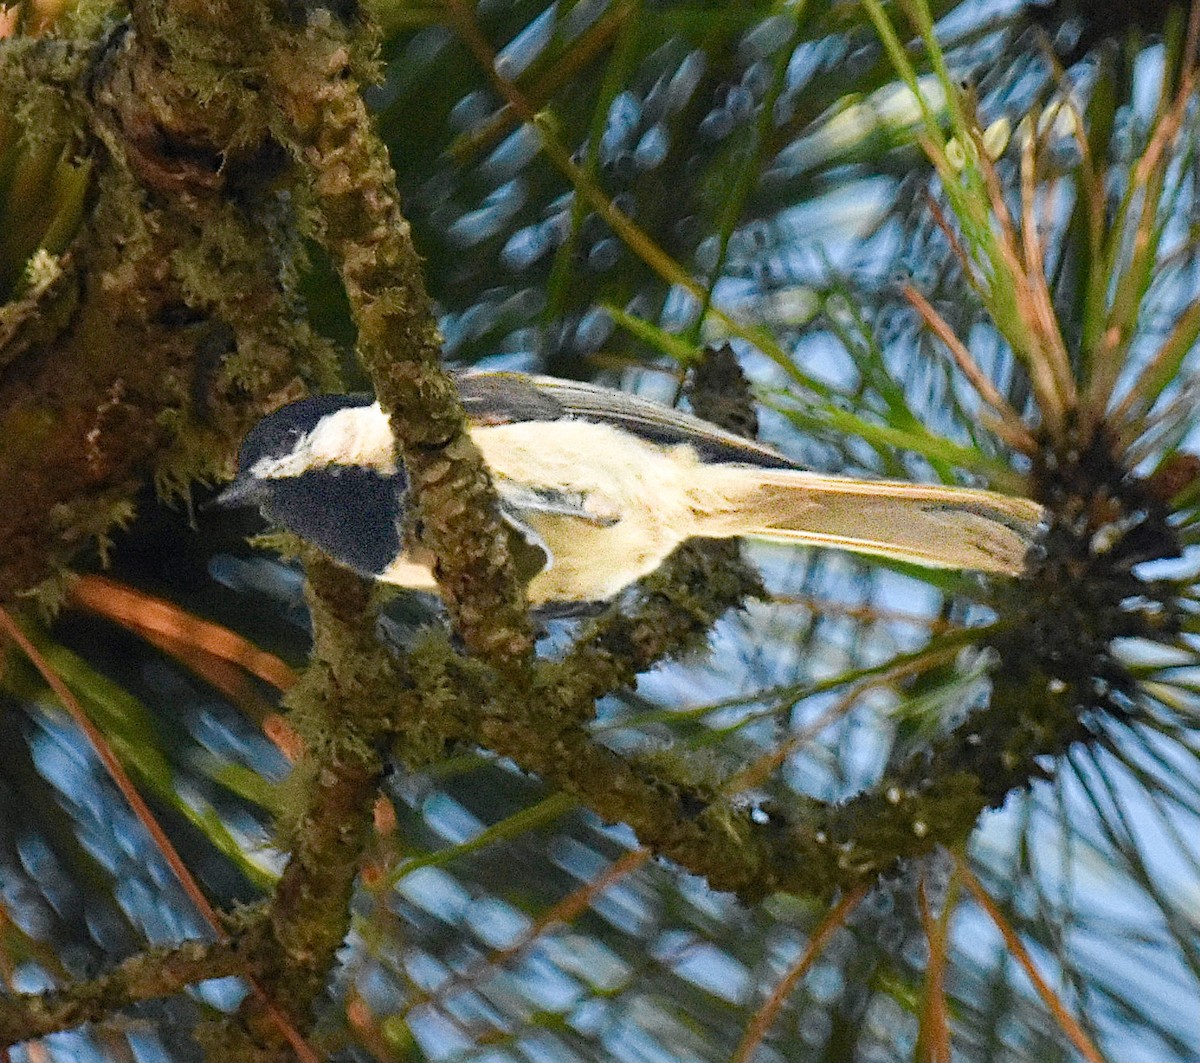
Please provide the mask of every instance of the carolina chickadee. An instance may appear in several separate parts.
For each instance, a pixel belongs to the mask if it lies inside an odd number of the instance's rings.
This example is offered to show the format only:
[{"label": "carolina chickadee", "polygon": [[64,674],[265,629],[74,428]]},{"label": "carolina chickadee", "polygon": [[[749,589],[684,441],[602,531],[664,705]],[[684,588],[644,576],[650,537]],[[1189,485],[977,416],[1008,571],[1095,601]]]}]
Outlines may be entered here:
[{"label": "carolina chickadee", "polygon": [[[809,471],[768,446],[736,436],[685,412],[598,385],[506,372],[471,372],[456,375],[471,431],[498,490],[502,513],[525,557],[534,556],[527,592],[532,604],[605,600],[656,568],[677,545],[689,538],[740,536],[845,549],[931,566],[1020,575],[1043,511],[1035,502],[983,490],[825,475]],[[216,500],[222,505],[257,503],[269,519],[317,546],[332,558],[365,576],[411,588],[435,590],[428,552],[406,540],[406,472],[396,465],[390,423],[378,404],[365,395],[328,395],[298,401],[269,414],[248,433],[240,450],[238,479]]]}]

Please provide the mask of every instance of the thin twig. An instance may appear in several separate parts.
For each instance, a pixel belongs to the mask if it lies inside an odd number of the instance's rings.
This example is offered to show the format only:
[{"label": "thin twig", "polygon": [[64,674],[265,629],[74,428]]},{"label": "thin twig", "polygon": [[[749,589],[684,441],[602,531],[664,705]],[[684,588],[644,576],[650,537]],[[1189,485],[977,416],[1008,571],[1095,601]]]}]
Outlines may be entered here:
[{"label": "thin twig", "polygon": [[142,1001],[171,995],[194,983],[230,976],[244,976],[246,958],[238,944],[228,941],[217,943],[192,940],[169,948],[150,949],[130,957],[108,972],[92,980],[68,983],[61,988],[42,993],[10,993],[0,998],[0,1043],[7,1052],[8,1046],[73,1028],[84,1023],[107,1018],[114,1010]]}]

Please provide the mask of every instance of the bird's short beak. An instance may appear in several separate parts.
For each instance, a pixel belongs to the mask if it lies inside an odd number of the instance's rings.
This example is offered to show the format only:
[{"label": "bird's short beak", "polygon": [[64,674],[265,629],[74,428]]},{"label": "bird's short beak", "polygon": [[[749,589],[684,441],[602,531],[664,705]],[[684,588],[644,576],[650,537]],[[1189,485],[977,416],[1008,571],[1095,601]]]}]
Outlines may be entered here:
[{"label": "bird's short beak", "polygon": [[236,479],[219,494],[209,502],[205,508],[222,508],[226,509],[246,507],[261,504],[266,498],[266,485],[264,481],[251,476],[243,476]]}]

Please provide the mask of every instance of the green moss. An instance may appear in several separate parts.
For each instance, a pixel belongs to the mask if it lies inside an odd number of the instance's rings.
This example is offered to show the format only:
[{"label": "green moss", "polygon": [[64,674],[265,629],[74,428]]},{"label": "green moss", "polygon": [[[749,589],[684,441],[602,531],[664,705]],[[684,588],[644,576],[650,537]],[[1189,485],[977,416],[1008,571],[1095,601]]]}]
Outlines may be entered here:
[{"label": "green moss", "polygon": [[29,404],[11,407],[0,412],[0,436],[5,442],[0,457],[0,476],[7,471],[25,468],[36,461],[53,443],[57,433],[61,430],[61,424],[53,411],[46,406]]}]

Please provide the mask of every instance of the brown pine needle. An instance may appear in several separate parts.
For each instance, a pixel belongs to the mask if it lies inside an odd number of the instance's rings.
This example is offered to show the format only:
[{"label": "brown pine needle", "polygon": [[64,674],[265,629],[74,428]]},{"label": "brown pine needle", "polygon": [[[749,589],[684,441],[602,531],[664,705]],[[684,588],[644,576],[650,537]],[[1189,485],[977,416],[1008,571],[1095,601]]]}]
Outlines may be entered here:
[{"label": "brown pine needle", "polygon": [[798,606],[823,616],[842,616],[867,623],[893,623],[908,624],[930,629],[932,633],[940,634],[948,631],[961,629],[961,624],[936,615],[914,613],[880,607],[871,603],[857,604],[846,603],[815,595],[772,593],[767,600],[774,605]]},{"label": "brown pine needle", "polygon": [[979,171],[984,180],[993,217],[999,230],[999,237],[995,243],[1013,278],[1020,278],[1023,272],[1020,266],[1018,247],[1017,228],[1004,197],[1001,181],[989,154],[977,142]]},{"label": "brown pine needle", "polygon": [[[624,244],[664,281],[682,288],[700,303],[730,333],[752,344],[794,375],[798,372],[794,362],[764,330],[738,320],[737,316],[712,304],[707,285],[700,282],[642,228],[623,212],[595,181],[573,161],[571,154],[544,121],[540,121],[537,112],[517,85],[497,73],[495,66],[495,53],[480,27],[472,7],[463,0],[441,0],[458,34],[498,92],[519,117],[537,131],[542,149],[553,166],[570,181],[577,194],[593,208]],[[806,377],[803,382],[811,388],[814,379]]]},{"label": "brown pine needle", "polygon": [[918,899],[922,924],[930,949],[929,960],[925,975],[924,1002],[921,1018],[921,1028],[918,1044],[918,1058],[927,1063],[951,1063],[951,1039],[945,993],[945,976],[948,954],[947,948],[949,915],[953,904],[948,900],[940,918],[935,919],[930,908],[923,878],[918,887]]},{"label": "brown pine needle", "polygon": [[1001,934],[1009,951],[1024,971],[1061,1030],[1088,1063],[1105,1063],[1104,1059],[1080,1024],[1070,1013],[1064,1003],[1037,970],[1028,951],[1015,930],[989,895],[983,885],[960,854],[954,853],[957,875],[977,902],[992,920]]},{"label": "brown pine needle", "polygon": [[1131,263],[1117,290],[1117,296],[1109,313],[1100,352],[1108,356],[1103,362],[1098,360],[1089,382],[1086,411],[1092,422],[1098,424],[1103,421],[1126,358],[1141,296],[1137,291],[1123,300],[1120,293],[1130,283],[1129,273],[1137,270],[1156,227],[1160,222],[1158,211],[1162,187],[1170,160],[1164,157],[1177,140],[1196,86],[1197,73],[1194,67],[1194,28],[1197,22],[1197,7],[1193,4],[1188,33],[1187,57],[1178,89],[1169,103],[1163,93],[1155,119],[1154,130],[1130,177],[1129,186],[1120,216],[1124,219],[1128,205],[1136,194],[1142,197],[1140,213],[1133,237]]},{"label": "brown pine needle", "polygon": [[835,931],[840,928],[868,891],[869,885],[862,885],[846,895],[832,908],[813,933],[804,952],[752,1018],[743,1037],[731,1059],[731,1063],[749,1063],[795,987],[811,967]]},{"label": "brown pine needle", "polygon": [[994,427],[995,433],[1009,445],[1028,456],[1036,453],[1036,442],[1019,415],[1000,393],[947,322],[929,302],[909,283],[902,287],[903,294],[929,328],[948,350],[959,368],[982,400],[999,415],[1000,421]]},{"label": "brown pine needle", "polygon": [[1032,330],[1040,339],[1040,347],[1047,359],[1065,408],[1072,409],[1078,405],[1078,397],[1070,361],[1053,306],[1045,270],[1045,257],[1036,210],[1037,180],[1036,136],[1031,132],[1022,146],[1020,178],[1022,217],[1021,229],[1022,247],[1025,260],[1026,295],[1029,303],[1022,308],[1029,317]]},{"label": "brown pine needle", "polygon": [[[965,279],[971,288],[982,298],[985,294],[983,286],[977,274],[975,265],[963,244],[949,222],[941,207],[927,188],[924,192],[926,204],[936,225],[948,241],[952,253],[959,264]],[[931,143],[923,140],[921,144]]]},{"label": "brown pine needle", "polygon": [[[526,90],[525,95],[532,108],[536,109],[549,101],[555,93],[578,77],[594,58],[603,53],[627,22],[635,7],[629,0],[623,0],[604,14],[587,30],[572,42],[570,50],[534,84]],[[488,148],[522,120],[512,103],[506,103],[477,128],[456,138],[447,150],[447,155],[460,165],[466,165],[473,156]]]},{"label": "brown pine needle", "polygon": [[734,796],[763,785],[772,773],[779,768],[791,754],[813,741],[826,729],[846,715],[864,693],[873,686],[881,685],[881,679],[855,686],[821,714],[811,723],[744,767],[725,781],[720,788],[721,795]]},{"label": "brown pine needle", "polygon": [[[1174,328],[1157,353],[1142,370],[1112,414],[1106,418],[1111,425],[1125,419],[1135,426],[1148,411],[1158,393],[1156,386],[1165,369],[1177,355],[1180,343],[1190,346],[1189,334],[1196,330],[1196,306],[1192,305],[1181,315]],[[1160,189],[1166,164],[1162,157],[1176,141],[1183,124],[1188,104],[1196,88],[1196,72],[1189,64],[1170,108],[1162,116],[1133,174],[1133,188]],[[1124,362],[1117,359],[1103,376],[1097,375],[1090,392],[1091,414],[1096,420],[1103,419]],[[1135,236],[1135,248],[1141,249],[1150,239],[1151,231],[1159,221],[1155,210],[1144,203]],[[1193,6],[1189,27],[1189,56],[1194,45],[1193,34],[1200,8]]]},{"label": "brown pine needle", "polygon": [[1004,190],[995,166],[986,151],[980,151],[979,170],[987,190],[992,215],[999,229],[994,245],[1001,261],[999,267],[1013,282],[1015,305],[1022,330],[1021,337],[1009,337],[1015,352],[1025,365],[1047,427],[1055,434],[1060,433],[1067,421],[1069,409],[1065,395],[1060,392],[1059,374],[1047,359],[1048,352],[1033,314],[1035,300],[1031,291],[1032,283],[1023,265],[1016,226],[1004,198]]},{"label": "brown pine needle", "polygon": [[1156,353],[1147,363],[1121,400],[1106,418],[1109,424],[1127,424],[1136,429],[1149,411],[1182,360],[1184,350],[1191,348],[1200,329],[1200,302],[1193,302],[1178,318],[1169,336],[1165,339]]},{"label": "brown pine needle", "polygon": [[0,628],[21,649],[88,740],[106,772],[146,830],[194,906],[209,925],[220,932],[219,917],[138,791],[103,734],[87,714],[79,701],[8,613],[0,606]]},{"label": "brown pine needle", "polygon": [[907,675],[924,670],[953,659],[960,651],[959,647],[953,646],[903,661],[894,667],[858,682],[812,722],[771,749],[726,780],[719,789],[722,794],[728,796],[739,794],[764,784],[769,776],[794,752],[814,740],[827,728],[849,713],[856,703],[868,692],[888,685]]},{"label": "brown pine needle", "polygon": [[[106,772],[126,801],[181,885],[185,893],[220,941],[228,941],[228,936],[218,914],[139,792],[103,734],[92,721],[79,701],[5,609],[0,606],[0,628],[21,650],[38,672],[87,739]],[[317,1054],[278,1006],[268,996],[255,978],[247,973],[246,978],[281,1032],[303,1063],[318,1063]]]},{"label": "brown pine needle", "polygon": [[[199,618],[174,603],[100,575],[86,575],[73,582],[68,593],[68,604],[103,617],[140,636],[187,667],[236,704],[254,709],[262,702],[245,676],[247,672],[283,693],[296,684],[296,673],[281,659],[259,648],[248,640],[220,624]],[[303,741],[293,727],[278,713],[266,710],[256,713],[265,736],[276,745],[290,762],[296,762],[304,752]]]},{"label": "brown pine needle", "polygon": [[596,896],[647,863],[654,856],[649,848],[638,848],[628,852],[613,862],[603,872],[570,893],[539,916],[513,944],[491,952],[465,971],[455,976],[431,992],[415,997],[404,1010],[406,1014],[418,1005],[444,1000],[452,992],[459,991],[477,983],[487,971],[504,965],[526,950],[551,927],[558,925],[569,925],[593,902]]},{"label": "brown pine needle", "polygon": [[85,575],[74,581],[69,590],[68,600],[73,605],[105,617],[153,640],[157,636],[165,642],[191,646],[221,660],[237,665],[278,690],[286,691],[296,684],[296,673],[284,661],[222,625],[198,617],[174,603],[100,575]]},{"label": "brown pine needle", "polygon": [[597,896],[620,880],[646,864],[654,856],[649,848],[639,848],[627,852],[616,860],[603,872],[566,896],[541,915],[516,944],[494,953],[489,958],[489,964],[505,963],[512,955],[525,948],[548,928],[554,925],[567,925],[580,915],[594,900]]}]

